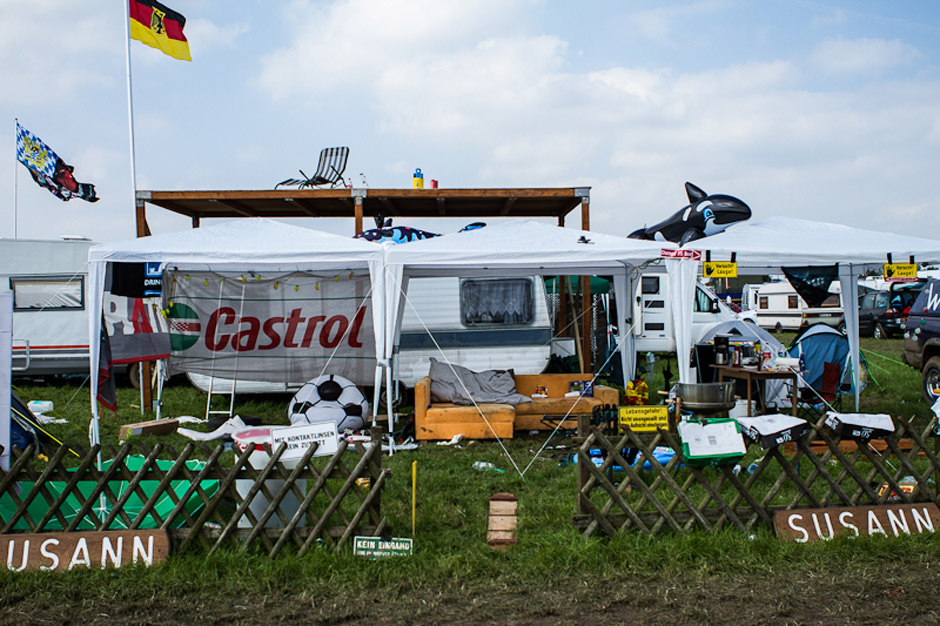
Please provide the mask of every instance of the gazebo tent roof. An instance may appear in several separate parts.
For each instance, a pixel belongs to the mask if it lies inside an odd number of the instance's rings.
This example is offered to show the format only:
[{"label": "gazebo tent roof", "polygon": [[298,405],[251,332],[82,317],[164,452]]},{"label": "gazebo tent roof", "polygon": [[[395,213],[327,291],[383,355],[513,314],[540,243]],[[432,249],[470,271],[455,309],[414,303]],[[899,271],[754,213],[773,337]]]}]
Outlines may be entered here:
[{"label": "gazebo tent roof", "polygon": [[869,230],[836,224],[779,216],[756,220],[751,220],[731,226],[721,233],[687,243],[684,248],[711,252],[712,261],[728,261],[732,252],[736,254],[739,274],[755,269],[775,268],[787,266],[847,264],[860,265],[873,265],[887,262],[887,255],[892,254],[895,262],[906,262],[911,255],[918,261],[940,261],[940,241]]}]

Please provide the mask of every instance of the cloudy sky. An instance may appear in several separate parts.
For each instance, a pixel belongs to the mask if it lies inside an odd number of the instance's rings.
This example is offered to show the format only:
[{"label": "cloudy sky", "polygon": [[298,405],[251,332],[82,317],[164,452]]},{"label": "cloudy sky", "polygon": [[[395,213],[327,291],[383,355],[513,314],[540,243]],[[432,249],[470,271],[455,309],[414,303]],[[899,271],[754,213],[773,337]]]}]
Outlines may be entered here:
[{"label": "cloudy sky", "polygon": [[[359,187],[409,187],[416,166],[445,187],[591,187],[592,229],[621,235],[664,218],[685,204],[683,182],[691,181],[710,192],[739,196],[757,216],[788,215],[940,239],[935,196],[940,156],[940,5],[930,0],[891,1],[705,0],[699,2],[486,0],[423,2],[405,0],[271,1],[172,0],[165,3],[185,16],[193,63],[175,60],[134,40],[131,47],[138,189],[265,189],[301,170],[312,173],[321,147],[346,144],[351,150],[347,173]],[[15,177],[17,236],[41,238],[77,233],[107,242],[134,236],[126,83],[124,8],[122,1],[0,0],[0,145],[8,145],[6,166],[0,167],[0,236],[13,236]],[[78,181],[95,183],[101,202],[63,202],[37,186],[15,159],[14,118],[74,165]],[[188,222],[153,207],[149,219],[155,233],[187,228]],[[351,220],[315,226],[351,234]],[[446,232],[452,228],[431,222],[415,225]]]}]

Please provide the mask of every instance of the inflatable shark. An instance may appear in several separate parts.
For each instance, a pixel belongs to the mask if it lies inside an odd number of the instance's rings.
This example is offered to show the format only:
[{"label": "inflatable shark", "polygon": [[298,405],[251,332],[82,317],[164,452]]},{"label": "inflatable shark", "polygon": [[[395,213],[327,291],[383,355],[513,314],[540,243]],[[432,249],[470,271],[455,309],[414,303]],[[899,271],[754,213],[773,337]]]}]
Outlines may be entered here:
[{"label": "inflatable shark", "polygon": [[710,195],[692,183],[686,182],[685,187],[690,203],[667,219],[653,226],[639,229],[630,234],[629,238],[650,240],[667,241],[682,244],[721,232],[734,223],[745,221],[751,217],[751,211],[747,204],[737,198],[727,195]]}]

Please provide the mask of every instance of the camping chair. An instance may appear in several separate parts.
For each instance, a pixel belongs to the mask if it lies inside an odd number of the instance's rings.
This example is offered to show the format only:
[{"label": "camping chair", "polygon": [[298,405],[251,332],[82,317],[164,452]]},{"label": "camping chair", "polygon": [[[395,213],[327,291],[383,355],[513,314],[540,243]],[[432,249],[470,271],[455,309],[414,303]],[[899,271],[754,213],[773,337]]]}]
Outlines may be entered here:
[{"label": "camping chair", "polygon": [[343,174],[346,168],[349,152],[349,147],[323,148],[320,154],[317,170],[313,176],[308,177],[302,170],[298,170],[304,178],[300,179],[291,178],[276,184],[275,189],[282,185],[292,186],[296,185],[300,188],[315,187],[326,185],[334,187],[339,183],[344,183]]},{"label": "camping chair", "polygon": [[815,422],[820,417],[831,407],[837,411],[841,410],[841,398],[839,387],[842,371],[839,363],[825,362],[821,384],[818,389],[807,386],[801,389],[798,399],[798,407],[799,415],[808,421]]}]

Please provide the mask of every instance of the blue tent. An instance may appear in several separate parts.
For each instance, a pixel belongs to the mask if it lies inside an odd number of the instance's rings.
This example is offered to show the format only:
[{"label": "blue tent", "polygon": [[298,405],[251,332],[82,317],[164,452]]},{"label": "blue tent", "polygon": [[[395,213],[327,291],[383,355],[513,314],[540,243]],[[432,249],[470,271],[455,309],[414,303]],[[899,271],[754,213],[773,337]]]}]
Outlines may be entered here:
[{"label": "blue tent", "polygon": [[[797,334],[791,343],[788,352],[790,357],[798,358],[802,354],[805,365],[805,370],[803,378],[807,384],[816,389],[822,388],[824,365],[828,362],[840,364],[840,392],[851,392],[852,366],[848,339],[842,332],[825,324],[819,323],[808,327]],[[848,383],[850,387],[842,388],[843,383]]]}]

